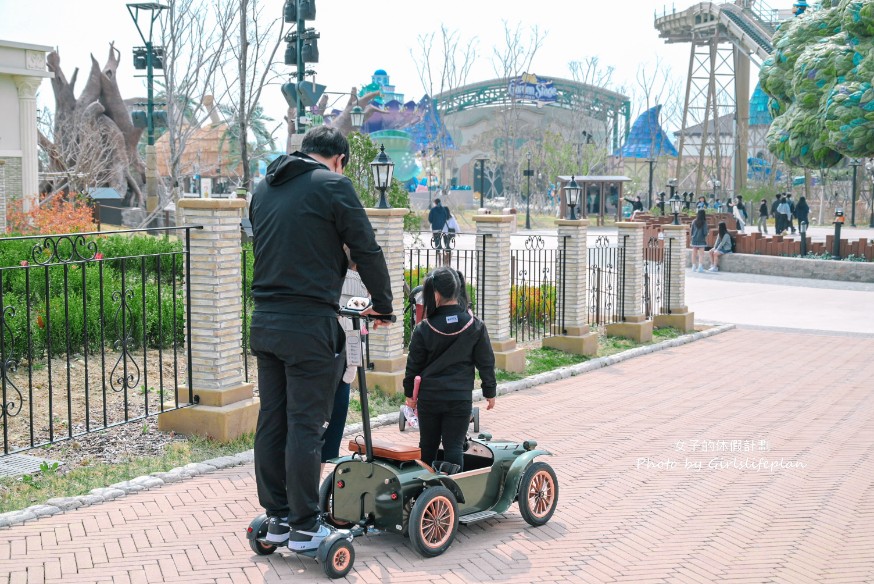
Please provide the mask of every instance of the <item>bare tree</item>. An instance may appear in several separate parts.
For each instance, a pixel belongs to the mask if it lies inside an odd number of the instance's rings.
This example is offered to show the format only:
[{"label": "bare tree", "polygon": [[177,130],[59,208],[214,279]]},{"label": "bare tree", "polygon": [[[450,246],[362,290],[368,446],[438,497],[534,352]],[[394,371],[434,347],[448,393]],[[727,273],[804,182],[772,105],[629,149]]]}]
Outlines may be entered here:
[{"label": "bare tree", "polygon": [[[235,8],[235,0],[213,0],[208,6],[200,0],[175,0],[170,6],[162,26],[164,50],[165,96],[168,125],[167,129],[168,155],[167,165],[171,185],[178,185],[188,169],[182,168],[182,162],[191,138],[207,121],[216,122],[215,100],[226,101],[229,97],[229,88],[216,86],[216,78],[227,57],[227,49],[231,39]],[[178,191],[172,195],[178,197]]]},{"label": "bare tree", "polygon": [[[546,39],[546,32],[539,29],[536,25],[528,28],[526,37],[520,23],[513,28],[504,20],[504,44],[493,48],[492,65],[497,77],[507,83],[521,77],[523,73],[529,73],[534,58]],[[503,145],[496,154],[499,162],[504,168],[503,179],[511,194],[511,206],[514,206],[515,196],[519,191],[521,179],[519,149],[516,141],[523,136],[524,131],[521,127],[520,104],[523,100],[517,98],[513,93],[509,91],[508,104],[499,110],[499,114]],[[533,132],[528,132],[528,138],[533,137]]]},{"label": "bare tree", "polygon": [[[436,135],[428,135],[429,146],[437,148],[441,168],[440,179],[445,192],[450,182],[447,178],[447,157],[449,153],[449,143],[445,121],[448,100],[437,101],[433,98],[437,95],[449,93],[467,84],[469,74],[477,55],[477,38],[462,39],[458,31],[451,31],[443,24],[439,31],[418,36],[418,50],[409,50],[417,68],[420,81],[430,101],[431,110],[429,112],[434,118],[432,127],[436,128]],[[435,36],[438,45],[435,50]]]},{"label": "bare tree", "polygon": [[598,56],[591,56],[579,61],[572,61],[568,64],[573,81],[583,85],[574,101],[575,116],[569,132],[563,133],[575,148],[577,168],[582,174],[591,174],[597,172],[604,172],[611,153],[611,137],[617,120],[615,111],[608,111],[605,105],[596,106],[600,101],[594,93],[602,89],[613,89],[614,67],[602,65]]}]

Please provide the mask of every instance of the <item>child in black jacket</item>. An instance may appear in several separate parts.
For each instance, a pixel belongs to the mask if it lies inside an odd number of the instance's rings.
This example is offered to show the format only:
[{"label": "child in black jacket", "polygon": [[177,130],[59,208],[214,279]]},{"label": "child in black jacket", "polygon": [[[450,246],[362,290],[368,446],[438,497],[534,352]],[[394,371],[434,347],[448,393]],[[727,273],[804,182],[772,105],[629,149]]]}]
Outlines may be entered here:
[{"label": "child in black jacket", "polygon": [[[442,440],[444,452],[442,460],[457,465],[460,471],[463,466],[463,445],[470,419],[474,378],[474,366],[479,371],[483,395],[487,400],[487,410],[495,406],[496,387],[494,355],[485,325],[468,310],[467,294],[463,276],[451,267],[439,267],[429,274],[425,281],[423,293],[426,317],[412,333],[403,385],[409,408],[417,408],[420,433],[420,446],[423,461],[432,465]],[[413,398],[416,376],[421,376],[418,401]]]}]

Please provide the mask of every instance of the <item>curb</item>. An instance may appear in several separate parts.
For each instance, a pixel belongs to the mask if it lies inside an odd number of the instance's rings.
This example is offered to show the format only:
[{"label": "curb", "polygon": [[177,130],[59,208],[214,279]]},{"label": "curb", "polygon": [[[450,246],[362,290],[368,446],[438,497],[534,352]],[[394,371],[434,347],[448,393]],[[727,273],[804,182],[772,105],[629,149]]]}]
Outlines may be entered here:
[{"label": "curb", "polygon": [[[22,510],[0,514],[0,528],[10,527],[30,521],[86,506],[113,500],[131,493],[158,487],[222,469],[254,462],[254,450],[249,450],[235,455],[216,458],[175,468],[166,472],[157,472],[101,488],[93,489],[86,495],[48,499],[44,504],[33,505]],[[655,344],[639,347],[609,356],[539,374],[521,380],[497,384],[497,395],[503,395],[583,374],[641,356],[680,346],[735,329],[736,325],[728,324],[714,327],[710,329],[682,336]],[[397,423],[400,412],[392,412],[371,419],[371,429]],[[359,423],[345,426],[344,436],[363,431],[363,424]],[[473,391],[473,401],[483,400],[481,390]]]}]

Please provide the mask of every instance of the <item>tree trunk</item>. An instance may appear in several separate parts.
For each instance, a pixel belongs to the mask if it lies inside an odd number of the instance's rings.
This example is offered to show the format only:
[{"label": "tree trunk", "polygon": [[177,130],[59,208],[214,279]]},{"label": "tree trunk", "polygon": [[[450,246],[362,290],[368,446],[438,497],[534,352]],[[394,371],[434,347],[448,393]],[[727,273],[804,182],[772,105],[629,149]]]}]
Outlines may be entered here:
[{"label": "tree trunk", "polygon": [[239,136],[241,159],[243,167],[242,187],[250,191],[250,174],[247,135],[248,131],[247,116],[247,103],[246,84],[248,67],[247,62],[248,50],[247,27],[248,0],[241,0],[240,5],[240,82],[239,125]]}]

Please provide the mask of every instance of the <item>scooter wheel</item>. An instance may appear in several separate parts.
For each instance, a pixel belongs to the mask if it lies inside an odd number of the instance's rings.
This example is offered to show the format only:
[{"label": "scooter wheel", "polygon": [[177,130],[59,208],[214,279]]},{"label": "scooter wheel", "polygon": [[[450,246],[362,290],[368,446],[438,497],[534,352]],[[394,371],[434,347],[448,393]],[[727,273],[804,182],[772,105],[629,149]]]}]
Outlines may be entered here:
[{"label": "scooter wheel", "polygon": [[403,407],[400,408],[399,415],[398,424],[400,432],[404,432],[406,427],[406,418],[405,416]]},{"label": "scooter wheel", "polygon": [[330,525],[340,528],[348,528],[352,526],[351,523],[335,520],[333,513],[333,493],[335,473],[333,470],[324,480],[320,486],[319,493],[319,504],[320,510],[324,513],[325,519]]},{"label": "scooter wheel", "polygon": [[557,507],[559,489],[557,479],[554,471],[547,463],[537,462],[530,465],[526,470],[520,482],[517,498],[521,514],[526,522],[533,526],[541,526],[548,522]]},{"label": "scooter wheel", "polygon": [[258,555],[265,556],[273,554],[276,550],[276,546],[268,544],[263,543],[256,539],[250,540],[249,541],[252,551]]},{"label": "scooter wheel", "polygon": [[458,527],[458,509],[456,499],[452,492],[444,486],[426,488],[417,498],[411,510],[409,519],[408,530],[410,540],[416,550],[424,557],[435,557],[445,552],[452,543]]},{"label": "scooter wheel", "polygon": [[323,569],[326,575],[332,579],[342,578],[348,574],[354,565],[355,555],[354,546],[346,539],[340,539],[331,544],[323,562]]}]

